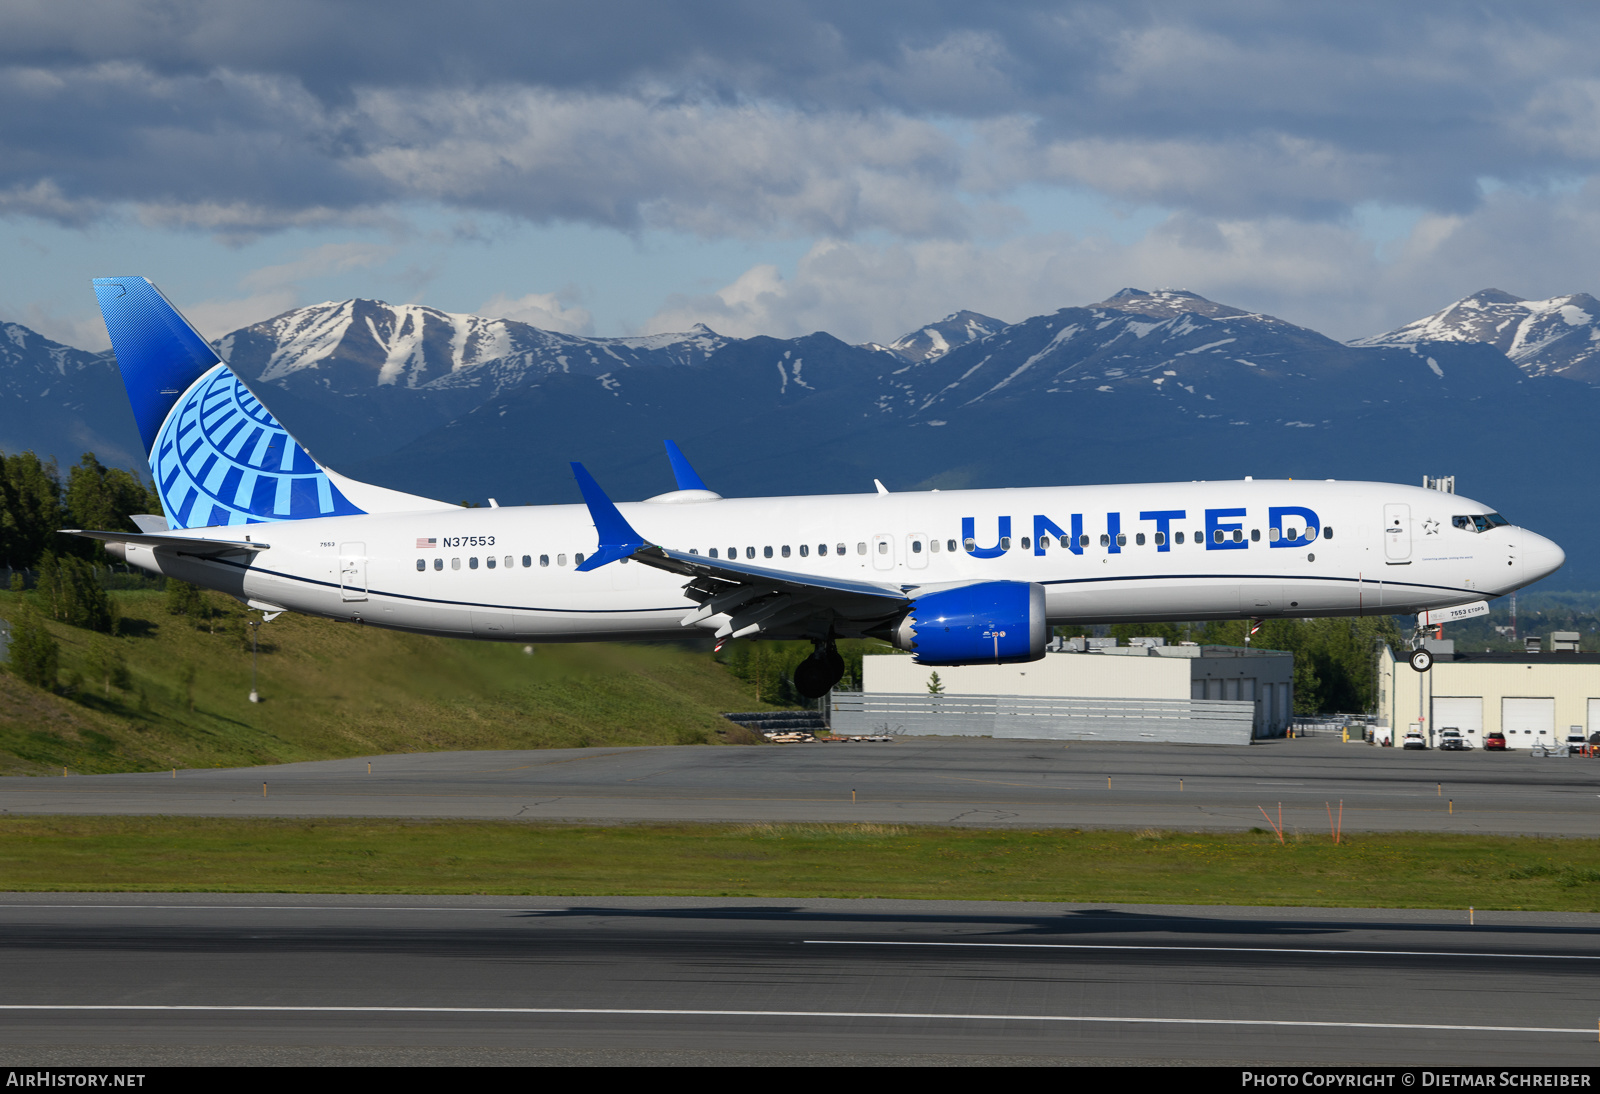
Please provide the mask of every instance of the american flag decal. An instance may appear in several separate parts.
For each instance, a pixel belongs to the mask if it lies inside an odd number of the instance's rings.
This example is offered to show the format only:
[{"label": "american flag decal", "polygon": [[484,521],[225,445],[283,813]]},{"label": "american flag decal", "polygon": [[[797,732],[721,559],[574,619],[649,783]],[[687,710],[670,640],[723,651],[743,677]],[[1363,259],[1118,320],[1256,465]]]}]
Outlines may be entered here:
[{"label": "american flag decal", "polygon": [[418,538],[416,541],[416,548],[419,549],[433,548],[437,547],[437,538]]}]

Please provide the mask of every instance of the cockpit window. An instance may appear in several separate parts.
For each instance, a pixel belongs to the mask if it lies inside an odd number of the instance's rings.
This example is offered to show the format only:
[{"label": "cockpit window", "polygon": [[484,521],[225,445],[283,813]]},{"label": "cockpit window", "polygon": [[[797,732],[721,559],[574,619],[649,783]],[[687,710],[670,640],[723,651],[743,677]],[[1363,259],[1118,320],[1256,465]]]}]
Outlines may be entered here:
[{"label": "cockpit window", "polygon": [[1453,525],[1457,528],[1477,533],[1485,532],[1496,527],[1507,526],[1511,523],[1497,512],[1488,514],[1457,515],[1452,518]]}]

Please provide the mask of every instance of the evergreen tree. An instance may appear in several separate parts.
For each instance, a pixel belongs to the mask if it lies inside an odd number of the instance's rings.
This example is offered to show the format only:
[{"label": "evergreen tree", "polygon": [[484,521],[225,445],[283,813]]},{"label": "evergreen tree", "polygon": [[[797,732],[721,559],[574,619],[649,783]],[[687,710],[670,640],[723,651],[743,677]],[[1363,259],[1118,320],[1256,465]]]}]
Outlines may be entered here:
[{"label": "evergreen tree", "polygon": [[43,552],[54,544],[57,531],[63,525],[58,476],[54,461],[42,461],[31,450],[9,457],[0,457],[0,561],[17,570],[33,565]]},{"label": "evergreen tree", "polygon": [[9,663],[12,671],[27,684],[48,690],[55,690],[58,685],[59,663],[59,645],[48,633],[37,613],[27,605],[13,629],[9,652]]}]

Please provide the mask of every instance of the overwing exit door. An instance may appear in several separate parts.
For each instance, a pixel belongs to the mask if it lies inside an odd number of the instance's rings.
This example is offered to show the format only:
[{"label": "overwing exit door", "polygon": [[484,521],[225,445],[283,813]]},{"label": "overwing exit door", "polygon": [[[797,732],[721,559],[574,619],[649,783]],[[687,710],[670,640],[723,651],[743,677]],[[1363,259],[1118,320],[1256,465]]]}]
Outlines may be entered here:
[{"label": "overwing exit door", "polygon": [[1402,563],[1410,561],[1412,546],[1411,524],[1408,504],[1393,503],[1384,505],[1384,540],[1386,561],[1390,563]]}]

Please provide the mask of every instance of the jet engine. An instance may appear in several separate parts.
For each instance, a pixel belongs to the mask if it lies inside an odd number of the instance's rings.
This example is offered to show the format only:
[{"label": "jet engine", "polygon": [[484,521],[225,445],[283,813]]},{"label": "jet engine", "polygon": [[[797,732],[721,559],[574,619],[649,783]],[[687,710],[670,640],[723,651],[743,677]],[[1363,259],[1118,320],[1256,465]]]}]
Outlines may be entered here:
[{"label": "jet engine", "polygon": [[932,665],[999,664],[1034,661],[1043,658],[1049,630],[1046,620],[1044,588],[1039,584],[1017,581],[992,581],[934,590],[915,597],[909,611],[893,629],[889,640],[898,648],[913,653],[915,662]]}]

